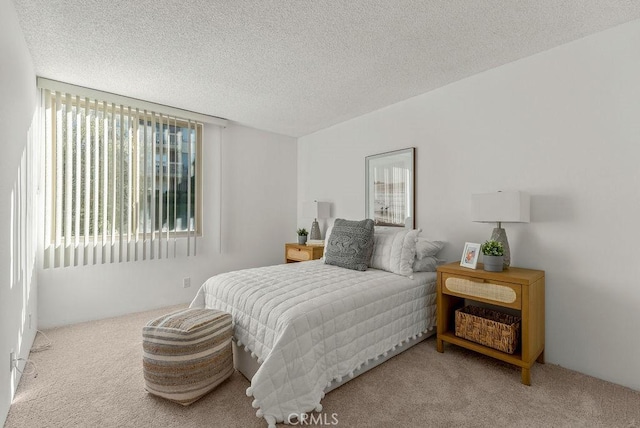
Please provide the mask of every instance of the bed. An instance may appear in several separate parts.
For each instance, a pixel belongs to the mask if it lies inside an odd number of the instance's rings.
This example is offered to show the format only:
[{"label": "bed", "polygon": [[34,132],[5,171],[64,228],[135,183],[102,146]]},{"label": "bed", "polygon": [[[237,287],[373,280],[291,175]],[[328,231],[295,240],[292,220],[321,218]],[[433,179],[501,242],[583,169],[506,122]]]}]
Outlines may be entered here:
[{"label": "bed", "polygon": [[359,271],[326,264],[321,260],[248,269],[216,275],[205,282],[192,302],[190,307],[205,307],[226,311],[232,315],[234,326],[234,339],[239,351],[235,356],[237,368],[252,382],[246,394],[253,397],[257,417],[264,417],[271,428],[278,422],[293,422],[305,412],[322,411],[321,401],[325,393],[434,333],[436,323],[435,272],[418,272],[405,276],[378,269]]}]

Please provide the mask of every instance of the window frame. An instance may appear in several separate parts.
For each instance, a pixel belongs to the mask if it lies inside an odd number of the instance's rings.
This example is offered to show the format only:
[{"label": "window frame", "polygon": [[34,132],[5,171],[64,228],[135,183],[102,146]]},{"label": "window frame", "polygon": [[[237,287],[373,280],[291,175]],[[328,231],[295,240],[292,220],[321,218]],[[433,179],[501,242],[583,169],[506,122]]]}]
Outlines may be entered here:
[{"label": "window frame", "polygon": [[[194,181],[195,192],[194,197],[194,229],[177,231],[167,230],[142,231],[138,221],[132,221],[132,228],[131,239],[141,241],[147,238],[157,239],[160,234],[181,239],[190,237],[202,237],[203,197],[203,183],[202,152],[204,133],[204,126],[202,122],[196,121],[190,121],[195,132]],[[48,228],[51,232],[46,238],[49,244],[56,244],[56,234],[58,186],[57,187],[58,176],[56,172],[58,151],[57,114],[56,108],[52,108],[50,120],[51,128],[43,131],[48,134],[44,137],[45,145],[51,143],[51,147],[45,147],[45,151],[51,151],[50,161],[45,160],[45,180],[50,180],[50,205],[44,208],[50,212],[50,223]],[[95,101],[97,105],[109,105],[110,114],[117,114],[132,107],[123,108],[122,104],[109,101],[103,101],[66,92],[71,98],[70,106],[74,107],[87,108],[88,99]],[[189,119],[178,118],[159,112],[151,112],[146,117],[142,115],[138,118],[138,122],[150,120],[154,116],[158,125],[157,118],[162,118],[162,125],[189,128]],[[67,240],[77,240],[94,244],[100,244],[103,234],[90,234],[86,238],[82,229],[80,235],[66,236]],[[56,106],[55,98],[60,95],[63,103],[66,99],[65,92],[51,90],[51,105]],[[120,233],[113,234],[113,241],[127,239],[127,235]],[[111,227],[104,234],[105,239],[112,240]],[[137,220],[140,209],[136,207],[132,213],[132,219],[135,215]],[[141,157],[137,155],[135,171],[137,170]],[[170,171],[170,156],[167,156],[167,171]],[[101,200],[105,200],[108,196],[104,197],[100,188]],[[62,150],[65,150],[66,141],[62,141]],[[158,144],[154,143],[154,147],[162,147],[162,143]],[[90,180],[92,189],[94,184],[93,176]],[[155,159],[153,159],[151,168],[155,168]],[[162,154],[160,154],[160,167],[162,167]],[[63,233],[62,242],[66,239]],[[45,109],[43,116],[47,114]],[[136,204],[141,202],[136,200]]]}]

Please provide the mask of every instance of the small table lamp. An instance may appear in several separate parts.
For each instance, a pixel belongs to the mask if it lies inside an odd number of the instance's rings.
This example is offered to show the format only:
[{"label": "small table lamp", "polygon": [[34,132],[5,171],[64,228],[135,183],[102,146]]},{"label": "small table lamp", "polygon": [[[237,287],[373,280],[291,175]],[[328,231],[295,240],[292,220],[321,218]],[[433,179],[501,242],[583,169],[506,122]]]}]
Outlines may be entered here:
[{"label": "small table lamp", "polygon": [[321,202],[315,201],[310,203],[306,203],[304,209],[306,217],[314,217],[309,236],[309,240],[318,240],[322,239],[320,230],[319,225],[317,219],[322,219],[330,217],[330,204],[327,202]]},{"label": "small table lamp", "polygon": [[497,227],[494,229],[490,239],[502,243],[504,250],[504,267],[507,268],[510,264],[510,252],[506,232],[500,224],[504,222],[530,223],[530,197],[528,193],[517,191],[512,191],[502,192],[498,192],[472,195],[472,209],[474,222],[480,222],[497,223]]}]

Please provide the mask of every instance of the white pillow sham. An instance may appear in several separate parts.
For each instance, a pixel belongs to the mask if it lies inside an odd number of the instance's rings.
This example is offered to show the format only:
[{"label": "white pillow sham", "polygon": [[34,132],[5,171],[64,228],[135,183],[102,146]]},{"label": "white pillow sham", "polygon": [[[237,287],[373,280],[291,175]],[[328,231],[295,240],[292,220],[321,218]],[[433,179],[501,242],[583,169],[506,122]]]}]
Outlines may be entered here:
[{"label": "white pillow sham", "polygon": [[432,256],[428,256],[421,259],[416,259],[413,263],[413,268],[412,266],[414,272],[435,272],[438,266],[444,263],[444,261],[438,259]]},{"label": "white pillow sham", "polygon": [[413,270],[413,264],[416,253],[416,241],[421,229],[388,228],[382,229],[376,228],[374,234],[374,247],[370,262],[369,267],[386,271],[405,276],[411,277]]},{"label": "white pillow sham", "polygon": [[440,241],[430,241],[422,237],[418,237],[416,244],[416,259],[420,260],[426,257],[431,257],[436,255],[444,246],[446,242]]},{"label": "white pillow sham", "polygon": [[[324,250],[326,252],[327,247],[328,249],[330,235],[332,231],[333,227],[333,221],[328,227],[326,233],[324,241]],[[323,260],[325,260],[325,254],[323,251],[322,261]]]}]

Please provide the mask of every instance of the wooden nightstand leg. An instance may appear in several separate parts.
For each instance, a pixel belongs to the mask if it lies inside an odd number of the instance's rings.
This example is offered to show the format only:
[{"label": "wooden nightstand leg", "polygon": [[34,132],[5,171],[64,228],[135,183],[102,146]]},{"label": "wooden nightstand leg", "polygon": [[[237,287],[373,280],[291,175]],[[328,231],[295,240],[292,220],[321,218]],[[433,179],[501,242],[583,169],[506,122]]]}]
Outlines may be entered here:
[{"label": "wooden nightstand leg", "polygon": [[530,369],[528,368],[524,368],[524,366],[521,370],[521,380],[522,384],[530,386],[531,384],[531,376]]},{"label": "wooden nightstand leg", "polygon": [[545,363],[544,352],[544,350],[543,350],[536,360],[538,363],[543,364]]},{"label": "wooden nightstand leg", "polygon": [[437,352],[442,353],[444,352],[444,347],[443,343],[444,343],[441,339],[437,339]]}]

